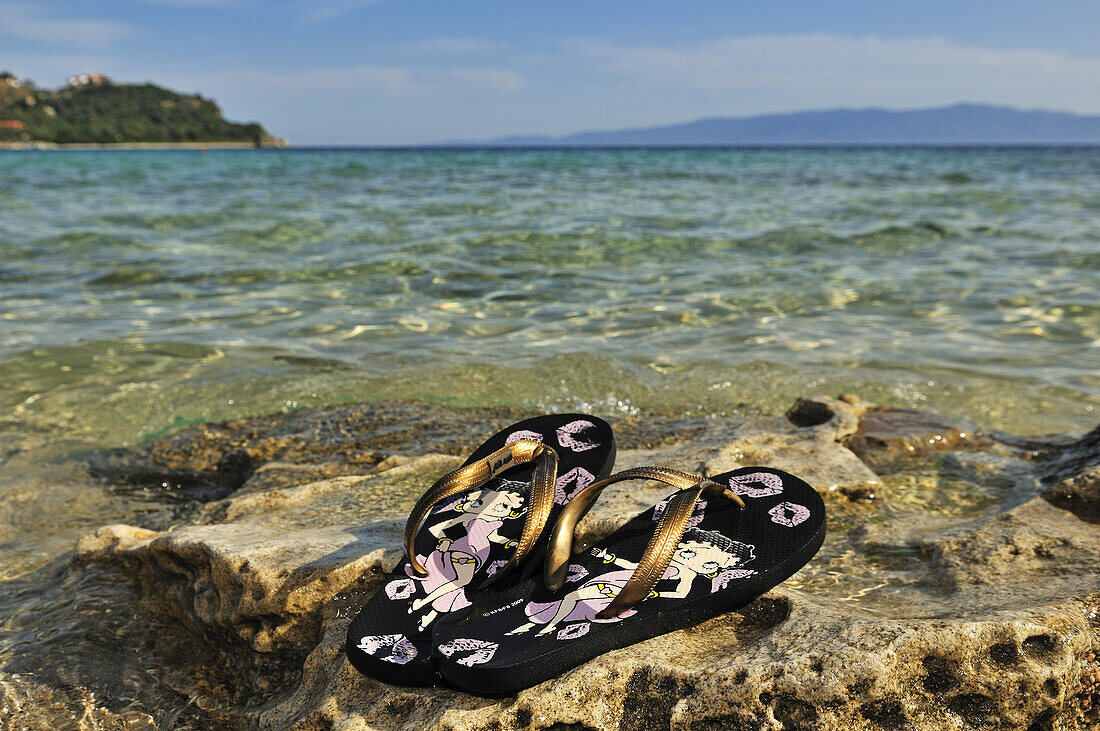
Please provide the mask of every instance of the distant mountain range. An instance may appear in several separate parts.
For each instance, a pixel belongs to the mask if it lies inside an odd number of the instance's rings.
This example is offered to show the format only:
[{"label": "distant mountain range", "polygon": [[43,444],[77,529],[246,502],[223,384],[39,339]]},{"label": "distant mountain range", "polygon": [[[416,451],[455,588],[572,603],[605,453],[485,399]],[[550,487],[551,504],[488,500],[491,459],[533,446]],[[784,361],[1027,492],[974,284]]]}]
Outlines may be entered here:
[{"label": "distant mountain range", "polygon": [[514,136],[479,142],[451,143],[457,146],[548,147],[592,146],[666,146],[905,145],[1100,144],[1100,117],[1041,110],[1026,111],[1013,108],[974,104],[958,104],[939,108],[907,110],[865,109],[841,109],[739,117],[718,117],[671,125],[606,131],[590,131],[560,137],[540,136]]}]

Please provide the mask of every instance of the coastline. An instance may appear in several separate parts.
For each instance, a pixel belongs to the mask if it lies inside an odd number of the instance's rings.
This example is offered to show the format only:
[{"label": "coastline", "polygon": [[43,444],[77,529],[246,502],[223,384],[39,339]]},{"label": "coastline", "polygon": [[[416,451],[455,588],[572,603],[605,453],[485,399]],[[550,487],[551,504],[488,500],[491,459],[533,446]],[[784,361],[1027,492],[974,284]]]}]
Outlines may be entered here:
[{"label": "coastline", "polygon": [[237,149],[284,149],[290,146],[285,140],[277,144],[258,144],[250,142],[144,142],[102,143],[67,143],[35,142],[0,142],[0,151],[82,150],[214,150]]}]

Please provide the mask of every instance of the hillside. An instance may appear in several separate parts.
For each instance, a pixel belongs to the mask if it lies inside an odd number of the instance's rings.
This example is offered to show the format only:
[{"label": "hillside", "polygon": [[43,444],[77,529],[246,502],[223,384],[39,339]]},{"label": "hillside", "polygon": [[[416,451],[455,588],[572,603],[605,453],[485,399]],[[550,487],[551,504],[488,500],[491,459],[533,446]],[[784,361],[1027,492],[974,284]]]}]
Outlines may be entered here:
[{"label": "hillside", "polygon": [[493,140],[479,144],[493,146],[679,146],[796,145],[985,145],[1008,144],[1037,145],[1100,144],[1100,117],[1040,110],[1030,111],[976,104],[960,104],[947,107],[907,110],[863,109],[842,109],[740,117],[719,117],[663,126],[605,131],[586,132],[560,137],[512,137]]},{"label": "hillside", "polygon": [[0,142],[101,143],[240,143],[258,146],[279,146],[286,143],[270,135],[259,123],[238,124],[225,120],[217,103],[197,95],[184,95],[150,84],[116,84],[99,75],[73,77],[68,87],[55,90],[38,89],[8,73],[0,73]]}]

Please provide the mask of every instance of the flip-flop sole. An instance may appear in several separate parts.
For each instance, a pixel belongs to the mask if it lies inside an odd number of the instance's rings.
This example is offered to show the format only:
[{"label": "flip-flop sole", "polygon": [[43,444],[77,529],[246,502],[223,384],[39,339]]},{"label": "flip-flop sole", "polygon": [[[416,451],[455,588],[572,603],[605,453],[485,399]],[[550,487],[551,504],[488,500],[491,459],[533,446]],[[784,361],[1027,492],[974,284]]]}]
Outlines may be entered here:
[{"label": "flip-flop sole", "polygon": [[433,633],[439,668],[446,681],[479,695],[509,694],[559,675],[600,655],[738,608],[793,575],[817,553],[826,535],[825,507],[818,493],[804,481],[780,470],[750,466],[712,478],[736,491],[747,505],[743,510],[727,498],[701,498],[670,566],[649,597],[614,619],[597,618],[626,582],[654,532],[665,501],[642,513],[587,551],[572,558],[565,587],[553,593],[536,580],[529,580],[492,602],[483,602],[463,615],[437,625]]},{"label": "flip-flop sole", "polygon": [[[346,644],[348,659],[360,672],[393,684],[424,686],[433,684],[439,679],[431,659],[431,626],[441,618],[466,609],[483,596],[491,597],[521,581],[517,575],[502,578],[501,585],[479,592],[474,589],[508,561],[514,550],[505,543],[519,539],[522,532],[526,505],[534,468],[531,462],[505,471],[481,488],[458,494],[434,508],[416,535],[415,550],[429,573],[424,577],[417,576],[404,558],[350,624]],[[553,447],[559,456],[556,494],[548,525],[552,525],[566,501],[578,490],[610,473],[616,452],[611,427],[601,419],[583,413],[540,416],[519,422],[491,437],[470,456],[465,465],[483,458],[519,438],[535,439]],[[536,561],[542,556],[536,549],[526,561]]]}]

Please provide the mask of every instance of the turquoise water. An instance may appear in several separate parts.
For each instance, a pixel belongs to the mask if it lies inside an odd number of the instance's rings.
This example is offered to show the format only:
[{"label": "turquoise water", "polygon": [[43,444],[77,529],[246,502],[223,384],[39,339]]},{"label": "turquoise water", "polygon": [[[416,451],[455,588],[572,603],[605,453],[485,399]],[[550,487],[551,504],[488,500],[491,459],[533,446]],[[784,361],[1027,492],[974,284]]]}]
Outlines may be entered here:
[{"label": "turquoise water", "polygon": [[1100,149],[792,150],[43,152],[0,154],[0,452],[81,449],[90,445],[130,443],[185,423],[342,400],[419,397],[459,404],[497,403],[617,412],[728,413],[783,410],[799,393],[852,391],[874,401],[935,410],[1027,434],[1094,426],[1100,397]]}]

